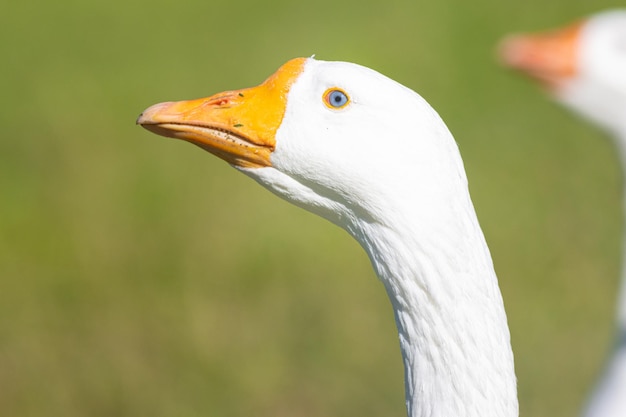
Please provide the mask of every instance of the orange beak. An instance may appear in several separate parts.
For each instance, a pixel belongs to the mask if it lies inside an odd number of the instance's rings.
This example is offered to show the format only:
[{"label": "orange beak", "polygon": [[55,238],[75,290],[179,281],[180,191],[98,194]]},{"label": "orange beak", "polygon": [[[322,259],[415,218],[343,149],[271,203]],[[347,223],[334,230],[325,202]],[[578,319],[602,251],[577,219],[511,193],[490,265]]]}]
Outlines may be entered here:
[{"label": "orange beak", "polygon": [[577,72],[578,48],[580,33],[584,23],[580,22],[558,30],[534,34],[511,35],[503,40],[499,48],[499,55],[504,65],[523,72],[545,84],[549,87],[558,87],[562,82],[575,76]]},{"label": "orange beak", "polygon": [[301,72],[306,60],[298,57],[286,63],[273,75],[257,87],[220,93],[207,98],[185,101],[159,103],[148,108],[139,116],[137,123],[156,134],[185,140],[199,146],[233,165],[241,167],[264,167],[271,166],[271,156],[276,144],[275,135],[282,122],[285,112],[288,94],[291,86]]}]

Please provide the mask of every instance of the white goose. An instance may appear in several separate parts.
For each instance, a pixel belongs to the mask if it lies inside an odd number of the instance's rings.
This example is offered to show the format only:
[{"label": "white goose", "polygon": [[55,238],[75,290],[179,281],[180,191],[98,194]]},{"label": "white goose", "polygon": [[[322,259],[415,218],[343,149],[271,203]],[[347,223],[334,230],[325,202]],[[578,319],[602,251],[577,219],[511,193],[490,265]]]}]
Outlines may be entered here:
[{"label": "white goose", "polygon": [[299,58],[289,61],[258,87],[221,93],[205,99],[157,104],[145,110],[136,122],[157,134],[187,140],[220,157],[279,196],[342,227],[358,241],[366,251],[392,302],[405,372],[406,402],[409,417],[517,417],[518,407],[513,359],[505,312],[492,261],[470,199],[465,171],[456,143],[440,117],[419,94],[376,72],[356,64]]},{"label": "white goose", "polygon": [[[505,64],[528,74],[546,85],[555,99],[609,131],[612,135],[622,162],[626,167],[626,11],[608,11],[560,30],[539,34],[511,36],[504,41],[501,47],[502,58]],[[622,283],[618,301],[617,332],[614,349],[603,377],[592,396],[584,415],[588,417],[626,417],[626,266],[625,262],[622,273]],[[623,260],[626,261],[626,238],[624,238]]]}]

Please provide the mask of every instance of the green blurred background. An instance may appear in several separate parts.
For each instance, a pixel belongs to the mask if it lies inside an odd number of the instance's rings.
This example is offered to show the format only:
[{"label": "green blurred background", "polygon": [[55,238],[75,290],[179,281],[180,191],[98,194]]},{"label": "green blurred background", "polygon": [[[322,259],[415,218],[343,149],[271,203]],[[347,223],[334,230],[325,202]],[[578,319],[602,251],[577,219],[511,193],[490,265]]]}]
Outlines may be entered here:
[{"label": "green blurred background", "polygon": [[610,347],[620,262],[621,218],[621,175],[613,149],[605,135],[551,102],[529,81],[500,69],[494,57],[494,45],[505,32],[548,28],[623,2],[603,0],[450,1],[286,1],[114,0],[96,3],[62,0],[55,2],[5,2],[0,19],[1,70],[0,205],[0,416],[404,416],[402,364],[391,309],[363,251],[346,233],[323,220],[283,202],[218,159],[191,145],[155,136],[133,124],[140,111],[156,102],[200,97],[224,90],[257,85],[290,57],[316,55],[319,59],[352,61],[372,67],[421,93],[441,113],[458,141],[468,172],[473,198],[496,264],[510,323],[523,417],[577,416]]}]

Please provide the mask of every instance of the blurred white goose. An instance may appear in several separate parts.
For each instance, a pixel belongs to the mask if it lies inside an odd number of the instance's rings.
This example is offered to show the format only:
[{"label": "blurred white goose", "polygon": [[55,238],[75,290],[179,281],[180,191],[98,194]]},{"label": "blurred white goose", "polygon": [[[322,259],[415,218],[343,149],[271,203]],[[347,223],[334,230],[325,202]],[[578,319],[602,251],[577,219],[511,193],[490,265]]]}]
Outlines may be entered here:
[{"label": "blurred white goose", "polygon": [[299,58],[286,63],[259,87],[217,94],[205,99],[157,104],[144,111],[137,122],[157,134],[187,140],[220,157],[279,196],[342,227],[358,241],[366,251],[392,302],[405,371],[406,403],[409,417],[514,417],[518,415],[515,373],[506,316],[492,261],[470,199],[465,171],[456,143],[438,114],[415,92],[374,71],[355,64]]},{"label": "blurred white goose", "polygon": [[[615,143],[623,165],[626,164],[626,11],[608,11],[563,29],[547,33],[511,36],[502,43],[501,50],[504,63],[530,75],[546,85],[553,96],[559,101],[609,131],[615,139]],[[592,396],[584,415],[588,417],[626,417],[626,267],[623,267],[621,288],[618,301],[617,332],[614,349],[602,379]],[[626,261],[626,244],[624,244],[623,261]]]}]

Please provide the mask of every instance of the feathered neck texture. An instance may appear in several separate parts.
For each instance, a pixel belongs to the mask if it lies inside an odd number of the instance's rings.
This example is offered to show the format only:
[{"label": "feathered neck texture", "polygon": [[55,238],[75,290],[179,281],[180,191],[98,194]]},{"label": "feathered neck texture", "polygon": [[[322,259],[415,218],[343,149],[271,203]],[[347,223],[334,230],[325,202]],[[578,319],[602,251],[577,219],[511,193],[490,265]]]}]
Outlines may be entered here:
[{"label": "feathered neck texture", "polygon": [[[241,170],[281,197],[331,221],[348,231],[365,249],[391,300],[398,329],[405,370],[406,401],[409,417],[517,417],[518,411],[514,366],[506,317],[491,258],[470,199],[465,172],[457,145],[444,123],[423,98],[405,87],[369,69],[351,64],[308,60],[302,73],[291,88],[284,118],[276,136],[276,148],[272,155],[272,167]],[[329,110],[318,102],[328,88],[338,88],[351,96],[352,104],[339,111]]]},{"label": "feathered neck texture", "polygon": [[347,228],[366,250],[379,277],[384,284],[393,307],[405,371],[406,403],[409,417],[514,417],[518,415],[516,385],[510,339],[503,303],[490,255],[468,194],[463,192],[458,200],[445,209],[447,213],[438,213],[427,226],[410,221],[411,216],[397,216],[399,222],[391,224],[369,223],[359,221]]}]

